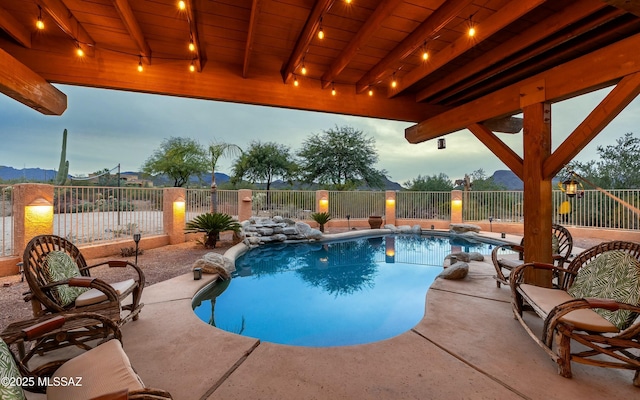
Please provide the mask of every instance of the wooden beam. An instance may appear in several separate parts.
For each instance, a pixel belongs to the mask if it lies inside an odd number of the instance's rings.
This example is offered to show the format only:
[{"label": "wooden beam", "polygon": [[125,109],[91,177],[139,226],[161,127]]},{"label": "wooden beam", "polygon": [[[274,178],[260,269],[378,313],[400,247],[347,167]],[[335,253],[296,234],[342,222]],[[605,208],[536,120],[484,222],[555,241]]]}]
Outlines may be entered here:
[{"label": "wooden beam", "polygon": [[17,60],[4,50],[0,49],[0,91],[10,97],[46,115],[60,115],[66,110],[67,104],[67,96],[49,83],[42,77]]},{"label": "wooden beam", "polygon": [[258,17],[262,3],[262,0],[252,0],[252,5],[248,30],[247,39],[245,48],[242,77],[246,78],[247,76],[250,63],[251,53],[253,48],[253,44],[255,40],[255,32],[257,24]]},{"label": "wooden beam", "polygon": [[319,28],[321,18],[331,7],[335,0],[317,0],[297,41],[293,51],[288,60],[281,71],[283,82],[286,83],[291,79],[295,70],[300,64],[309,45],[315,36]]},{"label": "wooden beam", "polygon": [[[451,72],[448,76],[428,86],[416,95],[416,101],[423,101],[473,76],[477,77],[479,73],[494,65],[497,67],[488,72],[486,76],[493,75],[512,66],[517,62],[522,62],[521,57],[514,57],[515,54],[539,42],[534,51],[538,54],[550,47],[550,43],[544,39],[552,34],[565,28],[602,8],[606,7],[602,0],[585,0],[578,2],[573,2],[563,9],[555,13],[542,23],[536,24],[486,53],[481,55],[472,62]],[[455,87],[457,92],[471,85],[465,82],[465,85]],[[565,34],[561,39],[565,41],[571,39]],[[446,95],[449,96],[455,93],[447,90]],[[527,52],[529,58],[533,56]],[[439,100],[429,100],[435,102]]]},{"label": "wooden beam", "polygon": [[1,7],[0,8],[0,28],[6,32],[14,39],[19,43],[27,48],[31,48],[31,35],[29,30],[12,16],[9,11]]},{"label": "wooden beam", "polygon": [[393,11],[404,0],[383,0],[355,36],[334,61],[327,71],[323,75],[321,79],[322,86],[324,89],[328,88],[335,79],[344,69],[358,52],[363,45],[367,43],[378,29],[380,28],[383,21],[390,16]]},{"label": "wooden beam", "polygon": [[[552,242],[551,238],[552,226],[552,187],[550,179],[544,179],[542,175],[542,165],[550,154],[551,148],[551,105],[547,103],[539,103],[525,106],[523,110],[524,118],[523,148],[524,152],[523,168],[524,198],[524,240],[526,248],[524,256],[524,262],[552,262]],[[544,287],[551,287],[551,271],[539,271],[531,270],[526,272],[524,278],[525,282]]]},{"label": "wooden beam", "polygon": [[[637,50],[640,46],[640,34],[636,34],[600,49],[514,84],[452,109],[406,129],[405,136],[410,143],[417,143],[451,133],[464,128],[472,124],[490,119],[514,115],[520,112],[521,87],[532,85],[541,80],[545,82],[544,101],[551,102],[559,101],[614,84],[625,76],[640,71],[640,54]],[[573,77],[580,77],[580,79],[570,79]]]},{"label": "wooden beam", "polygon": [[424,78],[462,54],[474,47],[508,25],[546,1],[544,0],[521,0],[517,1],[511,1],[480,23],[476,29],[477,33],[472,39],[465,34],[457,40],[431,57],[429,63],[424,63],[403,76],[397,87],[389,90],[388,95],[392,97],[402,92],[420,80]]},{"label": "wooden beam", "polygon": [[388,69],[411,54],[427,40],[436,36],[438,32],[444,28],[450,21],[457,17],[462,10],[473,2],[473,0],[447,0],[437,9],[416,29],[358,81],[356,85],[356,89],[357,93],[362,93],[377,82],[381,77],[388,73]]},{"label": "wooden beam", "polygon": [[603,0],[608,4],[626,11],[640,17],[640,4],[638,1],[622,0]]},{"label": "wooden beam", "polygon": [[617,116],[624,108],[640,94],[640,72],[622,78],[616,86],[587,117],[563,142],[544,163],[543,170],[543,176],[549,179],[553,177],[569,162]]},{"label": "wooden beam", "polygon": [[140,55],[147,64],[151,64],[151,49],[147,42],[140,26],[132,10],[128,0],[112,0],[115,7],[126,29],[138,48]]},{"label": "wooden beam", "polygon": [[36,3],[41,6],[42,9],[54,19],[56,23],[64,33],[71,37],[87,56],[93,57],[94,53],[95,42],[87,32],[82,25],[73,15],[61,0],[36,0]]},{"label": "wooden beam", "polygon": [[519,133],[523,128],[523,122],[522,118],[514,117],[507,117],[501,118],[488,120],[481,123],[492,132],[507,133],[512,134]]},{"label": "wooden beam", "polygon": [[523,162],[522,158],[503,142],[487,127],[481,124],[476,123],[466,127],[488,148],[515,174],[523,181]]},{"label": "wooden beam", "polygon": [[195,52],[196,56],[193,60],[197,71],[201,73],[207,60],[205,50],[203,43],[201,43],[198,30],[197,19],[197,11],[194,0],[186,0],[186,10],[189,24],[190,34],[195,46]]}]

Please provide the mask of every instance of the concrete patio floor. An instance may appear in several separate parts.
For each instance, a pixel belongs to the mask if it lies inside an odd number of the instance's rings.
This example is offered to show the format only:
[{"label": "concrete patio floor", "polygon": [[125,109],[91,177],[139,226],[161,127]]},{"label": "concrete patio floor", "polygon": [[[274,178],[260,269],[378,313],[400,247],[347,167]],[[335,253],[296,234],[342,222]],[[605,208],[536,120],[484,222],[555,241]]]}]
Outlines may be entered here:
[{"label": "concrete patio floor", "polygon": [[640,399],[640,389],[632,385],[633,372],[600,368],[573,364],[573,380],[557,376],[555,364],[527,335],[512,315],[509,288],[496,288],[493,268],[488,257],[484,262],[471,262],[469,276],[460,281],[435,280],[426,297],[425,317],[416,327],[394,338],[365,345],[328,348],[309,348],[278,345],[232,334],[207,325],[193,314],[191,303],[194,293],[213,279],[210,275],[196,282],[189,273],[145,288],[143,296],[144,307],[139,320],[123,326],[124,347],[134,367],[147,386],[168,390],[176,399],[481,399]]}]

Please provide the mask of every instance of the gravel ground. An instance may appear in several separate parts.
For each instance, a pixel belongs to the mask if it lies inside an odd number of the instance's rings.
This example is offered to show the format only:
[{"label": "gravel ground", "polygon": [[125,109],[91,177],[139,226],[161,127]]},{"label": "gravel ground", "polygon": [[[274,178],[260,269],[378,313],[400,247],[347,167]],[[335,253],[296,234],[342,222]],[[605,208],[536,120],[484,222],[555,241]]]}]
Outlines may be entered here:
[{"label": "gravel ground", "polygon": [[[191,270],[191,265],[205,254],[212,251],[223,253],[232,245],[230,241],[220,241],[216,249],[206,249],[194,241],[181,244],[146,250],[138,258],[138,263],[145,274],[147,286],[187,273]],[[32,318],[30,303],[26,303],[22,300],[24,292],[29,291],[26,281],[21,283],[19,274],[7,277],[0,277],[0,332],[11,322]],[[122,271],[118,269],[111,269],[99,267],[92,275],[111,282],[120,278],[115,274]],[[599,239],[574,237],[574,246],[586,249],[603,241]],[[134,262],[134,257],[111,256],[105,258],[86,260],[90,266],[107,260],[122,259]]]}]

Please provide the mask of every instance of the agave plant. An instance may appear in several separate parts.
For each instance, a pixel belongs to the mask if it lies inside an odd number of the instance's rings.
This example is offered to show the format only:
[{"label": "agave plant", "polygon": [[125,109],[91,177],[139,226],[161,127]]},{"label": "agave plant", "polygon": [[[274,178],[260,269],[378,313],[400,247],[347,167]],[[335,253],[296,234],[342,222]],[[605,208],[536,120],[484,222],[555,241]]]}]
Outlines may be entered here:
[{"label": "agave plant", "polygon": [[319,224],[319,230],[324,233],[324,226],[331,218],[330,214],[327,212],[322,212],[320,213],[315,213],[311,214],[311,219],[313,220]]},{"label": "agave plant", "polygon": [[220,232],[229,231],[239,232],[242,226],[229,215],[222,213],[206,213],[198,216],[186,224],[187,230],[193,230],[205,233],[204,240],[204,246],[207,248],[215,248]]}]

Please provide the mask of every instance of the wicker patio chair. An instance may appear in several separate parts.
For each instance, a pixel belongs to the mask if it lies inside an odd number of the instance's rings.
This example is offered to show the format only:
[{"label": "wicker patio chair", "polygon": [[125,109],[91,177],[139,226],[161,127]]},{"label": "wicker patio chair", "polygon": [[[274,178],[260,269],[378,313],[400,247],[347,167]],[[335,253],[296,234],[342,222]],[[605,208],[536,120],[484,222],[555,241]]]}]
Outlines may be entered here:
[{"label": "wicker patio chair", "polygon": [[[143,305],[140,301],[145,282],[144,274],[138,266],[130,262],[122,260],[114,260],[88,266],[85,259],[77,247],[69,241],[61,237],[53,235],[41,235],[33,238],[26,246],[23,257],[24,271],[30,290],[25,295],[25,301],[31,301],[35,317],[49,313],[92,312],[112,315],[114,307],[118,309],[116,320],[121,325],[131,320],[136,320]],[[90,275],[91,269],[105,265],[122,269],[125,280],[113,283],[107,283]],[[131,303],[123,304],[121,303],[131,294]],[[119,310],[129,311],[122,318]]]},{"label": "wicker patio chair", "polygon": [[[571,378],[571,362],[603,367],[635,370],[633,384],[640,387],[640,311],[640,243],[613,241],[595,246],[581,253],[564,268],[545,263],[528,263],[515,268],[511,274],[510,282],[514,315],[528,333],[558,365],[558,373],[564,377]],[[526,270],[532,268],[563,272],[558,287],[545,288],[523,283],[523,277]],[[540,339],[526,323],[523,317],[524,310],[532,310],[545,321]],[[587,350],[571,351],[572,340],[586,346]]]},{"label": "wicker patio chair", "polygon": [[[80,313],[76,314],[54,316],[36,325],[24,328],[19,336],[0,340],[0,374],[3,378],[0,384],[0,394],[5,393],[16,395],[24,394],[23,390],[39,393],[46,393],[46,398],[51,400],[98,399],[172,399],[171,395],[165,391],[145,387],[140,378],[133,369],[127,356],[122,347],[119,327],[111,320],[95,313]],[[48,342],[51,337],[57,336],[72,335],[75,330],[75,323],[80,320],[96,319],[92,325],[99,323],[109,332],[97,346],[73,358],[49,361],[31,370],[11,349],[17,341],[31,342],[36,346],[43,341]],[[23,383],[22,387],[10,384],[18,379]],[[67,384],[55,384],[55,382],[67,382]],[[53,384],[46,385],[47,380]]]},{"label": "wicker patio chair", "polygon": [[[496,270],[496,274],[495,278],[497,287],[500,288],[502,284],[509,286],[509,273],[515,268],[523,263],[525,247],[523,238],[519,245],[511,244],[506,244],[498,246],[494,248],[491,255],[493,264]],[[552,240],[554,264],[560,267],[567,262],[573,248],[573,241],[572,236],[566,228],[558,224],[552,224],[552,231],[553,235]],[[513,258],[505,257],[506,252],[517,253],[519,258],[511,257]]]}]

